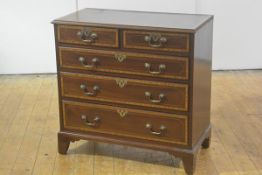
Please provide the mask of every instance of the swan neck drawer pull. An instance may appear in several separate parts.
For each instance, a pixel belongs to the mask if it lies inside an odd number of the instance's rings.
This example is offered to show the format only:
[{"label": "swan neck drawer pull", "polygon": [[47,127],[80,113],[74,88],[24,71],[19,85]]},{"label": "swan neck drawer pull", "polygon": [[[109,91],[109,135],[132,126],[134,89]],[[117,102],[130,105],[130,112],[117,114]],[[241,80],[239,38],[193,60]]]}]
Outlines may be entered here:
[{"label": "swan neck drawer pull", "polygon": [[159,99],[155,100],[157,99],[152,99],[152,94],[150,92],[146,91],[145,93],[145,97],[152,103],[153,103],[157,104],[163,102],[165,98],[165,95],[162,93],[159,94]]},{"label": "swan neck drawer pull", "polygon": [[146,42],[148,42],[149,46],[154,48],[158,48],[163,46],[163,44],[167,42],[167,38],[166,37],[162,37],[161,34],[153,33],[149,35],[146,35],[144,38],[145,43]]},{"label": "swan neck drawer pull", "polygon": [[81,115],[81,119],[84,121],[85,125],[92,127],[94,127],[98,125],[101,119],[99,118],[101,117],[96,116],[93,120],[93,122],[90,122],[87,117],[86,115]]},{"label": "swan neck drawer pull", "polygon": [[81,88],[83,90],[85,95],[90,96],[96,96],[100,89],[99,86],[95,85],[94,87],[93,85],[93,92],[89,92],[86,85],[85,84],[81,84],[80,86],[80,90]]},{"label": "swan neck drawer pull", "polygon": [[151,124],[147,123],[145,127],[148,129],[149,129],[149,130],[152,135],[159,135],[157,136],[164,135],[162,134],[166,131],[166,127],[163,125],[160,126],[159,131],[155,131],[152,126]]},{"label": "swan neck drawer pull", "polygon": [[77,32],[77,35],[83,42],[88,43],[94,43],[95,41],[98,37],[97,33],[93,32],[92,31],[90,28],[85,28],[82,30]]},{"label": "swan neck drawer pull", "polygon": [[164,64],[160,64],[158,67],[158,71],[153,71],[150,63],[145,63],[144,66],[148,71],[150,74],[157,75],[162,73],[162,71],[163,73],[166,68],[166,65]]},{"label": "swan neck drawer pull", "polygon": [[99,62],[99,59],[97,58],[92,58],[91,63],[92,64],[87,64],[86,61],[87,60],[83,57],[79,57],[79,59],[78,59],[80,63],[81,63],[83,67],[88,68],[92,68],[96,67]]}]

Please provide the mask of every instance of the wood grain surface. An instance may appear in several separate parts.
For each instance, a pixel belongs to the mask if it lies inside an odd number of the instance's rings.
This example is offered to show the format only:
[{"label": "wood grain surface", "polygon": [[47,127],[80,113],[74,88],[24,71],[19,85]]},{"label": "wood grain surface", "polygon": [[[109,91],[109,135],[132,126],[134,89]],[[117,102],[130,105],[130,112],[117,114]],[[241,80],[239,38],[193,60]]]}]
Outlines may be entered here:
[{"label": "wood grain surface", "polygon": [[[109,51],[94,49],[88,49],[65,47],[59,47],[59,60],[61,68],[68,68],[80,70],[89,70],[95,72],[102,72],[117,73],[121,75],[133,75],[146,76],[156,78],[166,78],[184,80],[188,80],[189,76],[189,58],[183,57],[170,56],[150,54],[145,54],[128,52],[118,51]],[[158,67],[161,65],[165,65],[165,69],[163,71]],[[91,61],[95,58],[99,61],[95,64]],[[146,68],[145,65],[146,63],[150,64],[150,69]],[[83,62],[78,61],[80,57],[84,58]],[[161,72],[158,74],[153,74],[149,71],[154,72]],[[84,65],[90,65],[94,67],[88,67]]]},{"label": "wood grain surface", "polygon": [[[140,49],[146,50],[163,51],[173,52],[177,51],[182,52],[188,52],[189,50],[189,34],[173,33],[148,31],[127,30],[124,30],[122,35],[123,39],[123,48]],[[150,36],[150,34],[154,34],[166,38],[166,43],[164,43],[160,45],[159,44],[159,42],[157,43],[146,42],[145,40],[145,36]],[[149,44],[154,44],[160,46],[158,47],[153,47]]]},{"label": "wood grain surface", "polygon": [[[64,128],[68,130],[89,132],[109,134],[113,136],[117,135],[122,136],[134,138],[139,138],[147,140],[154,140],[164,142],[181,144],[186,145],[188,141],[187,133],[188,129],[187,125],[187,116],[178,115],[161,113],[141,110],[137,110],[126,108],[112,107],[104,105],[97,105],[90,103],[82,103],[67,101],[63,101],[63,108],[64,114],[63,118],[64,124]],[[150,124],[153,128],[146,128],[146,124]],[[157,132],[162,134],[156,135],[152,134],[151,132]],[[90,126],[86,124],[86,122],[91,123],[96,125]],[[161,126],[165,126],[165,130],[160,130]],[[100,119],[98,121],[94,121],[96,117]],[[86,118],[84,119],[80,118],[84,115]]]},{"label": "wood grain surface", "polygon": [[[152,28],[155,30],[175,31],[180,32],[191,32],[193,33],[206,23],[208,21],[213,19],[213,15],[189,14],[170,13],[152,12],[138,11],[118,10],[102,9],[86,8],[55,20],[54,19],[53,23],[58,24],[68,24],[70,23],[76,25],[80,25],[87,24],[93,26],[106,26],[124,28],[124,29],[128,28],[132,28],[147,29],[152,30]],[[171,19],[173,20],[166,20]]]},{"label": "wood grain surface", "polygon": [[[97,46],[110,47],[117,48],[118,46],[118,31],[117,29],[93,27],[85,26],[74,26],[60,25],[57,30],[58,36],[58,41],[62,43],[67,43],[84,45],[91,46]],[[93,32],[97,34],[97,38],[92,42],[85,42],[76,34],[79,32],[83,32],[86,30],[90,31],[88,32]]]},{"label": "wood grain surface", "polygon": [[[61,89],[63,97],[73,97],[83,99],[89,99],[97,101],[114,102],[114,103],[127,104],[139,106],[144,106],[154,108],[160,108],[169,110],[188,111],[188,84],[179,84],[162,82],[148,81],[132,79],[125,79],[116,77],[102,76],[83,74],[61,73],[61,83],[62,89]],[[95,96],[85,95],[85,91],[89,91],[90,93],[94,93],[93,87],[100,87]],[[151,97],[147,98],[144,94],[147,92],[151,93]],[[160,100],[160,103],[154,103],[150,100]],[[84,90],[80,88],[80,85],[85,85],[86,89]],[[158,96],[163,93],[165,95],[162,99]]]}]

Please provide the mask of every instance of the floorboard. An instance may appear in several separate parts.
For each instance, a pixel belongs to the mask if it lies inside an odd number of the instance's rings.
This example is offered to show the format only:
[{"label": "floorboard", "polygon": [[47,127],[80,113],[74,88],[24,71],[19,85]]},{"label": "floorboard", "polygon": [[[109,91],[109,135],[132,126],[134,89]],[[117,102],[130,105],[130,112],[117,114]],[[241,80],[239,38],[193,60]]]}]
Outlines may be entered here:
[{"label": "floorboard", "polygon": [[[81,141],[75,142],[71,144],[67,155],[61,155],[57,153],[57,136],[56,134],[59,129],[58,114],[58,100],[56,75],[0,75],[0,175],[119,175],[185,175],[181,160],[166,153],[118,145]],[[262,175],[262,79],[262,71],[258,70],[248,70],[246,71],[214,71],[212,79],[212,102],[211,119],[213,127],[211,145],[209,149],[200,151],[197,164],[196,175]]]}]

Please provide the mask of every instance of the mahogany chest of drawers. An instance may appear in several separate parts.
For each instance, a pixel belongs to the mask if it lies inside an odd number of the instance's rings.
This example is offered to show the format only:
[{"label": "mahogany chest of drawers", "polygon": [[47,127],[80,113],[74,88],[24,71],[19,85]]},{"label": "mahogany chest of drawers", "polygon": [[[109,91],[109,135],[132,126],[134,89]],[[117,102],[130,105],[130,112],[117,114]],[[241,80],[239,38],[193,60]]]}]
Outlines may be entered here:
[{"label": "mahogany chest of drawers", "polygon": [[210,117],[211,71],[212,47],[212,33],[213,17],[208,15],[197,15],[127,11],[95,9],[84,9],[53,21],[55,32],[57,60],[60,118],[60,130],[58,134],[58,152],[66,155],[70,142],[82,139],[128,145],[164,151],[179,157],[183,160],[185,170],[189,175],[193,175],[198,150],[202,147],[209,148],[211,130]]}]

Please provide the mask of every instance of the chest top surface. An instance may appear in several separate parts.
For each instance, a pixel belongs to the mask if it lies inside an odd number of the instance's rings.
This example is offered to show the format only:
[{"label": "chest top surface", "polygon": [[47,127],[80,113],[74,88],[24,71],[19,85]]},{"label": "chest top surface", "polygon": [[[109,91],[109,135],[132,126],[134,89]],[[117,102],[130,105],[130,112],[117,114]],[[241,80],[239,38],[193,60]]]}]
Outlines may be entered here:
[{"label": "chest top surface", "polygon": [[52,22],[58,24],[69,24],[67,23],[79,25],[83,24],[94,25],[104,25],[110,27],[127,28],[131,28],[137,26],[139,26],[145,29],[154,28],[162,28],[180,30],[185,30],[188,32],[193,32],[195,31],[208,21],[214,17],[212,15],[190,14],[167,13],[157,12],[128,11],[124,10],[94,9],[88,8],[70,14],[66,16],[57,19]]}]

